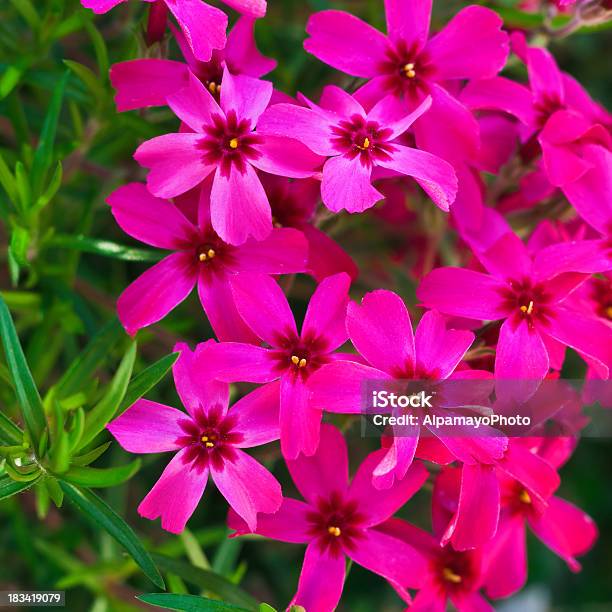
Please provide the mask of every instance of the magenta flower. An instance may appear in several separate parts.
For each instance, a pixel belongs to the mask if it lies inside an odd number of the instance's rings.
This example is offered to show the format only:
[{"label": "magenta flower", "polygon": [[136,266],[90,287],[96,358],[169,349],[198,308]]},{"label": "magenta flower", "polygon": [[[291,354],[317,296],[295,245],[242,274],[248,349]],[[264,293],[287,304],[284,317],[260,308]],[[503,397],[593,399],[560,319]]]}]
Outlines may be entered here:
[{"label": "magenta flower", "polygon": [[210,61],[199,61],[193,54],[183,33],[171,26],[186,63],[172,60],[147,58],[116,63],[111,67],[110,74],[111,83],[116,90],[115,101],[119,112],[151,106],[166,105],[167,97],[188,85],[190,70],[218,100],[224,65],[226,65],[231,73],[237,75],[243,74],[254,77],[261,77],[275,68],[277,62],[262,55],[257,49],[254,34],[255,19],[243,16],[237,20],[227,38],[227,44],[223,49],[213,51]]},{"label": "magenta flower", "polygon": [[293,229],[273,229],[268,238],[259,242],[250,239],[239,247],[225,244],[211,227],[207,189],[202,190],[196,220],[191,221],[171,202],[152,196],[143,184],[131,183],[114,191],[107,200],[117,222],[126,233],[138,240],[153,246],[174,251],[139,277],[120,295],[117,305],[118,315],[127,332],[132,335],[140,329],[160,320],[187,297],[196,285],[201,303],[217,336],[221,339],[251,341],[256,337],[244,323],[236,308],[229,283],[231,277],[246,272],[259,272],[277,274],[301,272],[306,269],[308,246],[302,233]]},{"label": "magenta flower", "polygon": [[387,23],[387,36],[361,20],[343,11],[330,10],[317,13],[310,17],[306,30],[310,36],[303,44],[306,50],[333,67],[356,77],[371,79],[359,94],[370,100],[377,100],[389,94],[405,96],[414,102],[435,89],[438,83],[444,84],[448,81],[492,77],[503,68],[508,54],[508,36],[500,30],[503,22],[495,12],[479,6],[469,6],[463,9],[437,34],[428,40],[432,0],[385,0]]},{"label": "magenta flower", "polygon": [[283,176],[302,178],[312,176],[322,160],[302,144],[294,140],[259,134],[254,131],[258,118],[268,105],[272,92],[272,84],[243,75],[233,76],[225,67],[219,105],[211,94],[196,77],[190,74],[189,85],[166,99],[177,116],[194,131],[162,135],[143,143],[133,156],[141,165],[150,169],[147,179],[148,188],[155,196],[170,198],[181,194],[198,185],[209,175],[214,172],[211,196],[211,219],[213,228],[224,241],[233,244],[242,244],[249,236],[261,240],[268,236],[272,228],[271,212],[266,194],[254,168]]},{"label": "magenta flower", "polygon": [[495,372],[497,378],[513,380],[542,380],[548,372],[552,353],[559,344],[569,346],[586,355],[598,364],[599,371],[606,379],[612,362],[612,330],[599,320],[580,311],[568,309],[564,302],[568,295],[588,279],[590,273],[606,271],[612,266],[604,241],[590,240],[559,243],[539,250],[532,258],[516,234],[507,233],[487,250],[476,255],[489,274],[465,269],[449,267],[435,269],[422,280],[416,294],[425,307],[435,308],[449,315],[492,321],[503,319],[496,351]]},{"label": "magenta flower", "polygon": [[399,144],[396,140],[431,106],[431,98],[425,99],[415,111],[408,115],[405,105],[393,96],[384,97],[368,114],[353,97],[339,88],[331,86],[325,92],[327,106],[333,103],[334,111],[312,104],[310,108],[289,104],[278,104],[271,107],[261,116],[258,131],[277,136],[300,139],[315,153],[328,158],[324,165],[321,192],[323,203],[334,212],[345,209],[351,212],[360,212],[372,206],[384,196],[372,186],[372,171],[376,166],[413,177],[440,208],[447,211],[455,198],[457,187],[456,176],[451,165],[432,154]]},{"label": "magenta flower", "polygon": [[[198,60],[205,62],[209,61],[213,50],[225,48],[226,43],[227,15],[219,9],[199,0],[142,0],[151,3],[166,6],[174,16],[185,36],[193,53]],[[224,3],[245,15],[255,18],[264,17],[266,10],[266,0],[223,0]],[[119,4],[128,0],[80,0],[83,6],[90,9],[99,14],[107,12]]]},{"label": "magenta flower", "polygon": [[[578,571],[581,567],[574,557],[589,551],[597,536],[597,529],[591,518],[572,504],[553,495],[561,482],[556,471],[572,452],[575,441],[566,437],[541,439],[529,438],[516,438],[511,441],[511,454],[521,458],[522,467],[517,467],[514,474],[501,470],[496,471],[500,486],[501,515],[496,537],[488,545],[498,559],[490,568],[488,575],[492,580],[486,591],[492,598],[505,597],[523,586],[527,576],[525,528],[528,524],[535,535],[566,562],[572,571]],[[452,515],[463,492],[461,471],[455,468],[445,468],[436,479],[434,491],[434,521],[442,531]],[[478,509],[474,506],[471,518],[465,521],[465,526],[475,532],[481,527]]]},{"label": "magenta flower", "polygon": [[194,369],[194,362],[205,348],[206,344],[199,345],[193,354],[185,344],[179,344],[174,348],[182,353],[173,368],[176,389],[188,413],[144,399],[139,400],[108,425],[109,430],[125,450],[134,453],[153,453],[177,451],[160,478],[138,507],[139,515],[152,520],[161,517],[162,527],[173,533],[180,533],[202,497],[209,474],[224,497],[236,512],[252,529],[256,528],[258,512],[277,512],[282,502],[281,487],[274,477],[260,464],[242,450],[278,439],[278,385],[267,385],[247,395],[228,410],[229,386],[220,382],[203,380]]},{"label": "magenta flower", "polygon": [[[508,560],[497,555],[493,546],[464,551],[456,551],[449,545],[442,545],[437,538],[413,525],[397,519],[390,519],[383,527],[384,533],[400,540],[413,547],[426,558],[426,571],[422,584],[405,612],[445,612],[449,599],[458,612],[493,612],[493,608],[480,592],[483,588],[491,598],[501,597],[497,592],[505,587],[506,581],[500,572],[493,572],[494,568],[506,565]],[[518,589],[506,592],[503,596],[508,596]]]},{"label": "magenta flower", "polygon": [[[366,383],[377,384],[392,380],[439,380],[466,377],[474,378],[490,375],[477,371],[454,372],[457,366],[473,342],[474,334],[469,331],[446,329],[446,322],[439,313],[429,312],[424,315],[414,336],[408,310],[399,296],[390,291],[378,290],[367,294],[359,305],[351,301],[348,306],[346,325],[349,337],[365,362],[338,360],[325,366],[313,376],[310,386],[312,392],[311,405],[332,412],[355,414],[364,412],[363,395]],[[420,429],[417,424],[410,433],[408,426],[402,428],[403,435],[394,437],[380,463],[373,472],[376,488],[387,488],[395,479],[403,477],[413,460],[418,442]],[[450,436],[433,427],[431,431],[460,461],[491,461],[502,456],[506,443],[504,436],[484,436],[476,438]]]},{"label": "magenta flower", "polygon": [[311,407],[309,401],[309,379],[321,366],[338,357],[332,353],[347,340],[345,320],[350,278],[345,272],[325,278],[313,293],[299,334],[288,301],[278,284],[268,276],[242,274],[231,281],[237,310],[255,335],[268,344],[270,348],[241,343],[225,342],[209,346],[200,359],[201,374],[206,377],[231,382],[241,381],[262,383],[280,379],[280,428],[281,448],[285,458],[294,459],[301,453],[312,455],[317,449],[322,411]]},{"label": "magenta flower", "polygon": [[[290,605],[301,606],[314,612],[331,612],[336,609],[342,593],[345,574],[346,557],[391,582],[398,590],[407,586],[414,588],[420,585],[426,568],[422,556],[410,545],[385,533],[384,527],[389,518],[413,496],[427,479],[427,471],[422,464],[415,464],[394,487],[383,492],[377,491],[372,487],[372,471],[380,458],[380,451],[373,453],[364,460],[349,485],[348,480],[348,461],[346,443],[340,432],[331,425],[324,425],[321,430],[321,442],[315,455],[286,462],[294,483],[306,501],[284,498],[278,513],[259,516],[256,534],[290,543],[307,544],[305,556],[297,591]],[[240,536],[253,531],[235,514],[230,511],[228,523]]]}]

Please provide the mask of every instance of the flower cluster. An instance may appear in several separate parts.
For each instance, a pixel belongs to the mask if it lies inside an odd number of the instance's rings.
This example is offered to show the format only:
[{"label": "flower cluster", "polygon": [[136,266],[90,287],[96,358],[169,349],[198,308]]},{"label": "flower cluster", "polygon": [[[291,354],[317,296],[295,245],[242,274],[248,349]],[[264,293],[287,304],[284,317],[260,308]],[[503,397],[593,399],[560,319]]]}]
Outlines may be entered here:
[{"label": "flower cluster", "polygon": [[[294,603],[312,612],[335,610],[343,590],[346,557],[387,580],[413,611],[443,611],[448,599],[461,611],[491,609],[487,599],[504,598],[522,588],[526,578],[525,525],[573,570],[597,537],[592,519],[556,494],[560,468],[576,447],[575,437],[462,436],[455,431],[385,435],[349,479],[347,438],[331,421],[345,424],[362,410],[362,390],[368,381],[520,380],[535,383],[560,376],[569,346],[585,361],[589,378],[608,380],[612,362],[612,116],[569,75],[561,71],[548,50],[532,46],[523,32],[507,32],[495,11],[477,5],[464,7],[436,32],[430,32],[432,0],[385,0],[386,34],[343,10],[326,10],[309,16],[304,50],[354,80],[352,87],[325,86],[317,101],[274,90],[272,82],[262,79],[277,63],[257,51],[253,23],[266,12],[266,0],[224,0],[241,14],[226,38],[227,15],[201,0],[150,0],[148,41],[162,38],[167,22],[184,59],[134,59],[111,68],[118,112],[166,105],[176,116],[176,131],[141,143],[133,157],[147,171],[146,182],[123,185],[106,200],[119,226],[135,239],[169,253],[127,287],[117,301],[118,316],[129,335],[160,321],[195,288],[215,335],[192,350],[183,343],[174,370],[175,385],[186,412],[141,398],[108,427],[125,450],[136,453],[176,452],[157,483],[138,508],[142,517],[161,518],[163,529],[180,533],[199,503],[210,475],[231,508],[227,524],[239,535],[251,533],[307,547]],[[323,228],[322,220],[360,213],[393,226],[409,248],[428,254],[403,273],[415,281],[421,315],[415,330],[405,300],[392,290],[372,290],[357,302],[348,297],[359,268]],[[302,501],[285,495],[273,474],[243,450],[276,441]],[[394,516],[429,479],[432,483],[432,534]],[[300,326],[295,317],[279,276],[309,274],[317,283]],[[440,240],[415,224],[415,210],[431,208],[429,219],[445,217],[454,255],[440,253]],[[511,55],[528,75],[523,83],[500,74]],[[231,383],[251,383],[255,388],[229,407]],[[84,6],[103,13],[125,0],[81,0]]]}]

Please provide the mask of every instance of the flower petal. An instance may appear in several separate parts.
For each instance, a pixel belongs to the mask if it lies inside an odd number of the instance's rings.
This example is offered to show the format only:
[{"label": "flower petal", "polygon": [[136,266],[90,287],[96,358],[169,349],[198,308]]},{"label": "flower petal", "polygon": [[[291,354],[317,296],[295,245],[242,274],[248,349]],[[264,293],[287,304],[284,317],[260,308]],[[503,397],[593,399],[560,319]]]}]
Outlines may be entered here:
[{"label": "flower petal", "polygon": [[178,2],[167,2],[168,7],[174,15],[189,44],[196,58],[201,61],[206,62],[210,60],[212,53],[212,49],[224,49],[226,42],[226,32],[228,19],[224,12],[199,0],[182,0]]},{"label": "flower petal", "polygon": [[127,234],[140,241],[159,248],[177,250],[185,247],[195,237],[196,229],[171,202],[151,195],[143,183],[130,183],[117,189],[107,198],[107,202],[111,207],[111,211],[118,224]]},{"label": "flower petal", "polygon": [[133,156],[141,166],[150,169],[147,179],[147,187],[154,195],[164,198],[171,198],[184,193],[202,182],[213,170],[215,166],[206,164],[198,144],[202,137],[200,134],[188,133],[172,133],[163,135],[147,141],[140,145]]},{"label": "flower petal", "polygon": [[453,167],[446,161],[430,153],[401,145],[395,144],[390,159],[378,160],[377,164],[405,175],[413,177],[439,208],[447,212],[457,195],[457,178]]},{"label": "flower petal", "polygon": [[261,155],[256,159],[251,160],[252,165],[261,170],[270,174],[294,178],[309,178],[318,172],[324,160],[304,144],[296,139],[272,135],[260,135],[261,144],[254,146]]},{"label": "flower petal", "polygon": [[245,164],[243,173],[235,166],[231,167],[227,175],[218,168],[214,177],[211,194],[211,220],[214,229],[221,239],[233,245],[243,244],[250,236],[259,241],[265,239],[270,233],[272,229],[272,218],[270,206],[266,194],[256,173],[251,165]]},{"label": "flower petal", "polygon": [[304,48],[320,60],[339,70],[352,75],[366,78],[375,76],[379,70],[379,63],[385,59],[389,44],[387,38],[380,32],[360,19],[346,12],[335,10],[326,10],[311,15],[305,29],[310,36],[304,43]]},{"label": "flower petal", "polygon": [[228,382],[253,382],[260,383],[269,382],[278,378],[279,374],[275,367],[276,363],[269,350],[250,344],[234,342],[222,342],[206,346],[198,356],[198,367],[202,375]]},{"label": "flower petal", "polygon": [[167,102],[174,113],[195,132],[202,133],[207,125],[212,124],[214,116],[223,116],[223,112],[209,91],[195,75],[190,72],[188,82],[186,86],[168,97]]},{"label": "flower petal", "polygon": [[279,419],[280,401],[280,384],[277,380],[266,384],[245,395],[232,406],[229,413],[235,421],[234,430],[244,436],[240,442],[234,445],[239,448],[247,448],[261,445],[279,439],[280,435]]},{"label": "flower petal", "polygon": [[223,2],[235,10],[244,15],[248,15],[255,18],[260,18],[265,16],[266,12],[267,4],[266,0],[223,0]]},{"label": "flower petal", "polygon": [[502,294],[507,285],[501,281],[488,275],[463,268],[446,267],[435,269],[423,278],[417,290],[417,296],[425,307],[436,309],[446,314],[475,319],[494,320],[506,317],[509,312],[503,303]]},{"label": "flower petal", "polygon": [[271,82],[244,75],[232,75],[226,66],[224,70],[220,98],[221,106],[226,115],[230,110],[234,110],[239,121],[244,119],[249,121],[252,128],[256,125],[259,118],[268,105],[272,94],[273,87]]},{"label": "flower petal", "polygon": [[189,70],[186,64],[171,60],[146,58],[114,63],[110,68],[110,82],[116,91],[115,100],[117,110],[121,112],[153,106],[167,105],[167,97],[186,86],[189,81]]},{"label": "flower petal", "polygon": [[182,449],[172,460],[168,465],[157,482],[138,507],[138,512],[142,517],[152,520],[161,517],[162,528],[172,533],[178,534],[183,531],[187,522],[195,510],[203,494],[208,478],[208,469],[199,470],[195,468],[193,464],[186,463],[184,459],[187,449]]},{"label": "flower petal", "polygon": [[277,65],[276,60],[266,57],[260,53],[256,45],[254,34],[255,19],[247,16],[242,16],[237,20],[227,38],[227,43],[225,49],[225,60],[231,72],[235,74],[246,74],[255,77],[260,77],[275,69]]},{"label": "flower petal", "polygon": [[186,343],[179,343],[174,347],[174,351],[180,351],[180,356],[173,366],[173,375],[177,392],[184,406],[192,416],[201,408],[206,413],[212,410],[218,411],[222,414],[226,413],[229,402],[229,384],[202,376],[199,367],[199,357],[207,348],[215,344],[214,340],[209,340],[197,346],[196,351],[192,352]]},{"label": "flower petal", "polygon": [[156,453],[177,450],[181,447],[176,440],[185,434],[178,421],[189,419],[184,412],[165,405],[144,399],[140,399],[133,404],[122,414],[107,425],[108,429],[126,451],[134,453]]},{"label": "flower petal", "polygon": [[345,572],[345,558],[343,554],[332,554],[328,551],[323,552],[317,542],[312,542],[307,547],[298,585],[298,589],[289,606],[301,606],[306,610],[320,612],[334,612],[339,602],[342,594]]},{"label": "flower petal", "polygon": [[357,278],[358,274],[358,269],[354,261],[343,248],[324,232],[310,225],[305,225],[302,230],[308,241],[309,245],[308,272],[319,282],[328,276],[341,272],[347,273],[353,280]]},{"label": "flower petal", "polygon": [[287,460],[287,466],[293,480],[304,499],[315,506],[318,498],[326,498],[335,493],[343,493],[347,490],[348,476],[348,457],[346,443],[340,431],[333,426],[325,424],[320,427],[320,440],[316,452],[310,456],[300,455],[297,459]]},{"label": "flower petal", "polygon": [[458,79],[489,78],[495,76],[504,67],[509,51],[509,37],[502,29],[503,21],[495,11],[479,6],[468,6],[457,13],[445,27],[429,41],[426,47],[431,61],[436,67],[436,76],[437,80]]},{"label": "flower petal", "polygon": [[359,157],[353,159],[340,155],[329,159],[323,167],[323,177],[321,187],[321,194],[323,202],[331,211],[338,212],[344,209],[351,213],[362,212],[370,207],[383,198],[382,194],[371,185],[371,175],[372,169],[371,165],[362,163]]},{"label": "flower petal", "polygon": [[256,530],[258,513],[273,513],[278,510],[282,502],[282,495],[281,486],[270,472],[248,454],[235,448],[231,458],[223,461],[223,466],[219,469],[213,461],[211,465],[211,475],[217,487],[234,511],[243,518],[252,531]]},{"label": "flower petal", "polygon": [[319,434],[322,414],[321,410],[311,408],[309,404],[309,390],[305,383],[297,376],[286,374],[280,378],[280,431],[281,449],[285,459],[296,459],[300,453],[310,456],[316,451],[319,441]]},{"label": "flower petal", "polygon": [[155,323],[163,318],[189,295],[196,283],[196,276],[193,262],[189,254],[178,252],[170,255],[147,270],[126,288],[119,297],[117,303],[118,316],[122,324],[130,335],[134,335],[139,329]]},{"label": "flower petal", "polygon": [[423,48],[428,37],[429,32],[432,4],[432,0],[418,0],[410,2],[403,0],[385,0],[385,9],[388,35],[394,41],[404,41],[409,48],[414,45],[419,49]]},{"label": "flower petal", "polygon": [[365,515],[364,526],[371,527],[382,523],[394,514],[419,490],[427,479],[429,474],[427,470],[421,462],[413,463],[402,478],[397,478],[393,486],[383,490],[373,487],[373,475],[385,453],[385,449],[380,449],[367,456],[360,465],[350,485],[349,494],[350,499],[357,502],[360,512]]},{"label": "flower petal", "polygon": [[301,339],[307,339],[318,338],[326,343],[322,350],[330,352],[343,344],[348,338],[346,327],[346,314],[348,302],[348,292],[351,281],[350,277],[345,273],[340,273],[326,278],[320,283],[310,299],[301,330]]},{"label": "flower petal", "polygon": [[[310,532],[311,524],[308,520],[307,516],[311,509],[309,505],[301,501],[284,497],[278,511],[272,514],[260,514],[257,518],[257,525],[256,532],[261,536],[289,543],[305,543],[312,538]],[[237,536],[251,533],[245,521],[231,509],[228,515],[228,527],[235,530]]]},{"label": "flower petal", "polygon": [[249,326],[258,337],[274,347],[279,347],[284,338],[297,338],[297,330],[292,312],[286,297],[282,290],[276,281],[267,275],[243,273],[235,276],[231,279],[232,288],[238,311]]},{"label": "flower petal", "polygon": [[412,372],[415,362],[415,350],[412,326],[407,308],[401,298],[395,293],[385,290],[376,290],[365,295],[360,305],[350,301],[347,312],[347,329],[351,340],[358,351],[371,365],[390,374],[398,376],[403,372]]},{"label": "flower petal", "polygon": [[374,121],[384,126],[386,130],[392,130],[388,138],[390,140],[397,137],[402,134],[418,119],[430,109],[432,102],[431,96],[427,96],[412,112],[408,112],[408,108],[406,102],[393,95],[389,95],[378,102],[367,115],[368,121]]}]

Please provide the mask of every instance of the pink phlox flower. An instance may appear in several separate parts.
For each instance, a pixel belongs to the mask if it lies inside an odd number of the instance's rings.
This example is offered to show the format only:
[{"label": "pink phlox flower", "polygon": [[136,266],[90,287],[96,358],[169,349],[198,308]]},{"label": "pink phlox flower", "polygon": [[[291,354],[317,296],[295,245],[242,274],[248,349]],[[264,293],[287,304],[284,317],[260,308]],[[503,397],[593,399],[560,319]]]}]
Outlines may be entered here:
[{"label": "pink phlox flower", "polygon": [[451,164],[429,153],[400,144],[396,140],[431,106],[431,98],[426,98],[413,112],[408,113],[404,104],[392,95],[384,98],[367,113],[355,98],[338,87],[328,86],[325,93],[326,107],[333,101],[334,111],[311,103],[309,108],[291,104],[278,104],[271,107],[261,116],[258,131],[278,137],[295,138],[306,144],[314,153],[328,158],[323,167],[321,194],[323,202],[333,213],[344,209],[350,212],[360,212],[372,206],[384,196],[372,186],[372,171],[379,167],[414,178],[440,208],[447,211],[455,198],[457,186],[455,174]]},{"label": "pink phlox flower", "polygon": [[238,19],[227,37],[227,45],[222,49],[213,51],[210,60],[206,61],[196,59],[183,33],[172,26],[172,30],[186,62],[164,59],[137,59],[113,64],[110,71],[110,80],[116,91],[115,100],[119,112],[146,107],[166,105],[167,97],[188,85],[190,70],[218,100],[225,64],[231,73],[237,75],[243,74],[254,77],[261,77],[275,68],[277,62],[262,55],[257,49],[254,34],[255,19],[243,16]]},{"label": "pink phlox flower", "polygon": [[449,315],[491,321],[504,320],[499,333],[495,365],[496,378],[511,380],[542,380],[549,371],[552,353],[559,344],[568,346],[586,355],[596,363],[601,375],[607,378],[612,359],[612,338],[609,327],[587,313],[573,310],[565,299],[594,273],[611,270],[610,251],[604,240],[587,240],[557,243],[542,249],[532,256],[514,233],[507,233],[487,250],[476,255],[489,274],[465,269],[450,267],[435,269],[423,279],[417,290],[417,295],[425,307],[435,308]]},{"label": "pink phlox flower", "polygon": [[[310,385],[312,392],[311,405],[332,412],[355,414],[365,411],[363,394],[365,389],[378,385],[383,388],[387,382],[412,380],[423,381],[491,377],[490,373],[470,370],[454,371],[474,340],[474,334],[466,330],[447,329],[444,317],[436,311],[427,312],[421,320],[414,335],[408,310],[398,294],[384,290],[377,290],[365,295],[360,305],[350,301],[347,311],[347,330],[351,341],[365,362],[338,360],[326,365],[314,375]],[[384,442],[386,447],[383,459],[374,471],[374,483],[378,489],[390,486],[396,478],[401,478],[413,461],[420,434],[420,425],[406,425],[401,427],[401,433]],[[503,455],[506,439],[502,436],[456,436],[449,432],[432,427],[430,432],[439,438],[456,458],[467,461],[490,461]],[[433,407],[432,412],[444,409]]]},{"label": "pink phlox flower", "polygon": [[294,459],[301,453],[312,455],[318,446],[322,409],[310,406],[310,377],[326,363],[346,356],[335,352],[347,339],[345,323],[350,277],[345,273],[339,273],[322,280],[311,297],[300,333],[288,302],[280,286],[269,277],[255,274],[237,276],[232,283],[234,299],[239,312],[250,329],[266,346],[242,343],[224,342],[210,346],[202,355],[200,362],[202,374],[208,377],[231,382],[241,381],[263,383],[280,379],[281,396],[280,423],[282,452],[286,459]]},{"label": "pink phlox flower", "polygon": [[211,219],[213,228],[224,241],[233,244],[241,244],[250,237],[261,240],[268,236],[272,228],[270,205],[256,170],[297,178],[309,177],[315,173],[322,160],[303,144],[295,140],[254,132],[258,119],[269,103],[273,84],[243,75],[233,76],[225,66],[219,106],[208,89],[191,73],[188,86],[168,97],[168,104],[177,116],[193,131],[162,135],[145,142],[137,150],[134,157],[143,166],[150,169],[147,179],[148,188],[155,196],[169,198],[182,194],[199,184],[213,172],[211,198]]},{"label": "pink phlox flower", "polygon": [[229,409],[229,385],[215,381],[207,381],[201,378],[194,368],[194,362],[205,347],[204,342],[192,353],[185,344],[179,344],[174,348],[182,353],[173,368],[176,389],[187,412],[141,398],[107,426],[109,430],[125,450],[134,453],[176,452],[160,478],[138,507],[139,515],[152,520],[161,517],[162,528],[174,533],[180,533],[199,503],[210,475],[218,489],[238,515],[254,530],[257,524],[257,514],[276,512],[282,503],[281,487],[272,474],[242,449],[254,447],[279,439],[278,423],[279,389],[277,384],[258,389],[245,396]]},{"label": "pink phlox flower", "polygon": [[[346,442],[341,433],[332,425],[322,425],[321,439],[317,452],[312,456],[287,461],[288,469],[295,484],[305,501],[285,497],[278,513],[259,516],[255,532],[266,537],[290,543],[307,544],[305,556],[297,591],[290,605],[302,606],[307,610],[330,612],[336,609],[342,593],[345,574],[346,556],[365,568],[387,579],[400,593],[404,587],[416,588],[420,585],[426,570],[423,556],[411,545],[386,533],[384,527],[389,518],[418,491],[427,478],[427,471],[421,463],[415,463],[402,479],[398,479],[393,487],[382,492],[372,488],[372,472],[380,457],[380,451],[371,454],[363,461],[349,484]],[[230,511],[227,524],[240,535],[252,532],[236,513]]]},{"label": "pink phlox flower", "polygon": [[116,190],[108,198],[112,213],[120,227],[133,238],[152,246],[173,252],[145,272],[123,291],[117,302],[118,315],[127,332],[133,335],[140,329],[161,320],[197,287],[200,300],[214,331],[220,339],[252,341],[255,337],[243,321],[236,308],[230,286],[230,278],[238,274],[255,272],[277,274],[301,272],[306,269],[308,246],[302,233],[292,228],[273,229],[268,237],[262,241],[248,240],[240,246],[232,246],[222,241],[211,226],[207,189],[203,188],[201,194],[196,191],[180,199],[187,212],[187,203],[192,208],[190,220],[173,202],[152,196],[143,184],[131,183]]}]

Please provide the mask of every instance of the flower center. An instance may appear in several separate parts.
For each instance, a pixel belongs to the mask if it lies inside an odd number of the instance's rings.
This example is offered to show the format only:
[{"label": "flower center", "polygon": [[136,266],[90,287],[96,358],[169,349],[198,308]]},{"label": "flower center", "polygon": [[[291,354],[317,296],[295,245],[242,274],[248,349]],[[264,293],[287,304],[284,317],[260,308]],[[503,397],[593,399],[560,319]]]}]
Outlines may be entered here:
[{"label": "flower center", "polygon": [[239,141],[238,138],[235,137],[230,139],[228,144],[231,149],[237,149],[239,145]]},{"label": "flower center", "polygon": [[291,356],[291,363],[295,366],[299,368],[302,368],[306,367],[307,363],[307,359],[294,354],[294,355]]},{"label": "flower center", "polygon": [[528,304],[524,306],[524,304],[520,306],[520,311],[525,314],[529,315],[533,314],[534,304],[533,300],[529,300]]},{"label": "flower center", "polygon": [[520,492],[519,496],[519,500],[524,504],[528,505],[532,503],[531,497],[528,492],[528,491],[524,489]]},{"label": "flower center", "polygon": [[335,537],[339,537],[342,533],[340,528],[336,526],[329,526],[328,529],[328,533],[333,536]]},{"label": "flower center", "polygon": [[216,440],[217,442],[217,435],[214,433],[208,433],[206,434],[201,436],[201,441],[207,449],[208,448],[213,448],[215,445]]},{"label": "flower center", "polygon": [[442,571],[443,579],[454,584],[460,584],[462,581],[462,577],[450,568],[445,566]]},{"label": "flower center", "polygon": [[208,90],[212,95],[216,95],[220,93],[221,85],[217,83],[214,81],[209,81],[206,85]]},{"label": "flower center", "polygon": [[401,73],[406,77],[410,79],[414,79],[416,77],[415,64],[416,63],[410,62],[405,64],[401,67]]},{"label": "flower center", "polygon": [[212,248],[206,248],[208,249],[204,249],[198,254],[198,258],[200,262],[204,262],[209,261],[215,257],[216,253],[214,249]]}]

